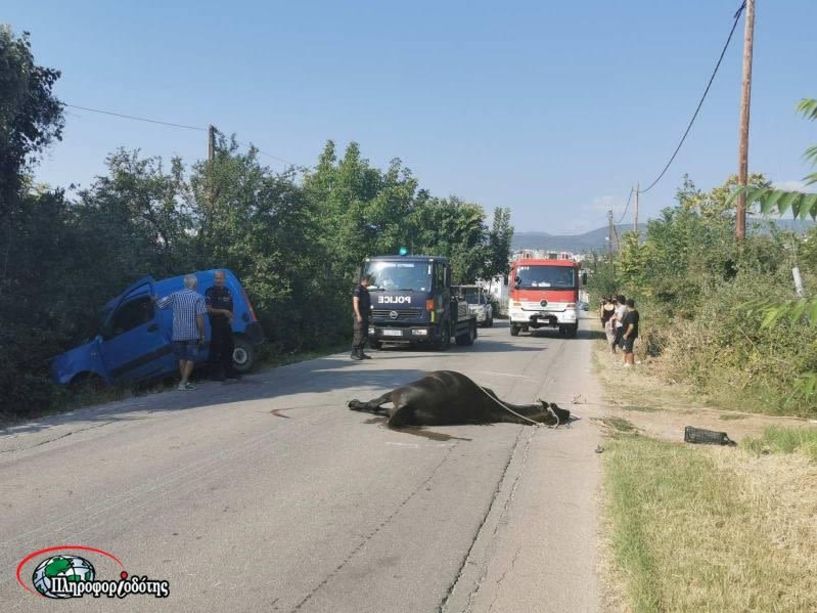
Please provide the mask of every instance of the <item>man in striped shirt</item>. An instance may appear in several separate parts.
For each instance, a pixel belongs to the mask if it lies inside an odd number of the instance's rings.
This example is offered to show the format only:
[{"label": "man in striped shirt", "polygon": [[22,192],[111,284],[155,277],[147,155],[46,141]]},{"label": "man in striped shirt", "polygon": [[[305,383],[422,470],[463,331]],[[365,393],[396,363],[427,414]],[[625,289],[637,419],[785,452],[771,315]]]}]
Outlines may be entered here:
[{"label": "man in striped shirt", "polygon": [[179,361],[181,380],[177,388],[180,391],[188,391],[196,389],[194,385],[189,382],[189,378],[192,373],[197,350],[204,344],[205,338],[204,316],[207,312],[204,297],[196,291],[197,279],[194,275],[189,274],[184,277],[185,289],[173,293],[163,298],[156,300],[156,306],[162,310],[172,306],[173,314],[172,339],[175,354]]}]

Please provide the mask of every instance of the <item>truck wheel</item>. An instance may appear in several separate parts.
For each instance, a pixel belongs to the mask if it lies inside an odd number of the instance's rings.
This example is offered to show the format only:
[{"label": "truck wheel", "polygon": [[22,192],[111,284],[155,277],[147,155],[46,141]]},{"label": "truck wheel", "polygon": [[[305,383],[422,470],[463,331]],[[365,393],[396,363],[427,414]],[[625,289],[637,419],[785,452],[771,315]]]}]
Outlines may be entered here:
[{"label": "truck wheel", "polygon": [[432,348],[439,351],[446,351],[450,347],[451,339],[450,330],[450,326],[449,322],[444,322],[441,326],[440,334],[440,338],[432,344]]},{"label": "truck wheel", "polygon": [[520,331],[520,327],[516,325],[512,324],[511,324],[510,328],[510,332],[511,336],[518,336]]},{"label": "truck wheel", "polygon": [[369,344],[372,350],[378,351],[382,350],[383,345],[382,344],[382,343],[378,341],[374,341],[370,340]]},{"label": "truck wheel", "polygon": [[255,346],[244,336],[238,336],[234,338],[233,365],[236,371],[243,374],[251,371],[255,364],[256,356]]},{"label": "truck wheel", "polygon": [[566,333],[567,337],[571,338],[575,338],[577,336],[578,324],[572,324],[574,325],[570,325],[566,326]]},{"label": "truck wheel", "polygon": [[476,324],[474,323],[468,327],[467,332],[463,334],[456,337],[456,341],[457,345],[464,346],[468,346],[473,345],[474,341],[477,337],[477,333]]}]

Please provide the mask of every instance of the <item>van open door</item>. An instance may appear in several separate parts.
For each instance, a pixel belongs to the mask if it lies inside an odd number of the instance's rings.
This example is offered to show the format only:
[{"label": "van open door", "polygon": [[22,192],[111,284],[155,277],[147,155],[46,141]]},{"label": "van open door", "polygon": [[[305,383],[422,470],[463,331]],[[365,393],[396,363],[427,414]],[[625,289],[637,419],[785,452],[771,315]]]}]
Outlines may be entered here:
[{"label": "van open door", "polygon": [[159,326],[158,310],[153,301],[154,283],[152,277],[145,277],[125,290],[106,320],[97,341],[101,359],[111,382],[132,382],[151,377],[167,369],[167,361],[173,359],[170,335]]}]

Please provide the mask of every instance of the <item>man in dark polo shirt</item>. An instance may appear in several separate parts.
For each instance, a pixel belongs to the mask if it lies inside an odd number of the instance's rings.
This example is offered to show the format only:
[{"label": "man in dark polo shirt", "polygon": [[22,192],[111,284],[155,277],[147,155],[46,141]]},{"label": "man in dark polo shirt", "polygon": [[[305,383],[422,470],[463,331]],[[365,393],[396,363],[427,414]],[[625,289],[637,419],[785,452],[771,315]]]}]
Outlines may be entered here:
[{"label": "man in dark polo shirt", "polygon": [[233,299],[230,291],[225,282],[225,272],[216,270],[214,280],[214,285],[206,290],[205,295],[206,304],[211,330],[211,338],[209,359],[213,378],[222,381],[226,378],[239,379],[241,375],[234,369],[233,358],[234,345],[232,328],[233,310]]},{"label": "man in dark polo shirt", "polygon": [[635,303],[633,299],[627,299],[626,304],[627,308],[622,320],[622,341],[624,353],[624,365],[628,367],[634,365],[634,344],[636,339],[639,335],[639,324],[640,316],[638,311],[635,307]]},{"label": "man in dark polo shirt", "polygon": [[353,294],[353,344],[351,358],[357,360],[369,359],[372,357],[365,354],[363,350],[368,336],[369,319],[371,302],[369,293],[367,288],[369,284],[369,277],[364,275],[360,279],[358,284],[355,288]]}]

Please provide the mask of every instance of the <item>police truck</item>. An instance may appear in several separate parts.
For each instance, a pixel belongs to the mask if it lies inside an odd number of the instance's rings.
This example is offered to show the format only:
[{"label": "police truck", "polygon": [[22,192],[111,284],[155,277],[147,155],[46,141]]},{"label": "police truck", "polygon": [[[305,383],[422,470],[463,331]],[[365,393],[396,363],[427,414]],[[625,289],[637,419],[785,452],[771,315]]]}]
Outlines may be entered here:
[{"label": "police truck", "polygon": [[477,318],[470,313],[466,302],[451,292],[452,275],[449,261],[446,257],[411,255],[387,255],[367,258],[363,263],[362,274],[369,276],[369,290],[371,298],[371,311],[369,321],[369,342],[373,349],[379,349],[385,344],[418,345],[440,350],[448,349],[453,338],[458,345],[471,345],[477,337]]}]

